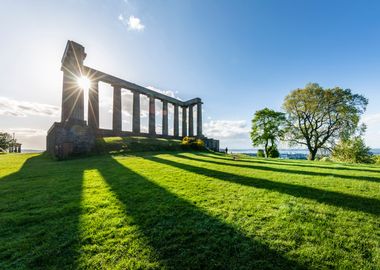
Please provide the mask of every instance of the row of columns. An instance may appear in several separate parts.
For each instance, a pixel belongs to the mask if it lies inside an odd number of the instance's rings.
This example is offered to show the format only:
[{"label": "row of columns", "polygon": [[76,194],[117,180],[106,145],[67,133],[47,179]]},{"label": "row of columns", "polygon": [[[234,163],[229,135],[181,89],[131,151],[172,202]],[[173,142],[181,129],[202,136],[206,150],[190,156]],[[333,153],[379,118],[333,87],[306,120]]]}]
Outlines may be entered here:
[{"label": "row of columns", "polygon": [[[194,128],[193,109],[196,104],[197,108],[197,136],[202,138],[202,103],[200,102],[187,106],[182,106],[182,137],[187,136],[194,136]],[[92,82],[91,87],[89,90],[88,107],[88,125],[95,129],[99,128],[99,95],[98,82]],[[122,132],[122,116],[121,93],[121,87],[114,84],[113,89],[113,130],[116,132]],[[138,134],[140,133],[140,93],[136,91],[132,91],[133,95],[132,126],[132,132]],[[155,104],[155,96],[149,96],[149,127],[148,129],[149,135],[156,135]],[[162,99],[162,136],[168,136],[168,101]],[[173,104],[174,108],[174,137],[179,137],[179,109],[180,105],[176,104]],[[187,110],[189,113],[189,122],[187,125]]]}]

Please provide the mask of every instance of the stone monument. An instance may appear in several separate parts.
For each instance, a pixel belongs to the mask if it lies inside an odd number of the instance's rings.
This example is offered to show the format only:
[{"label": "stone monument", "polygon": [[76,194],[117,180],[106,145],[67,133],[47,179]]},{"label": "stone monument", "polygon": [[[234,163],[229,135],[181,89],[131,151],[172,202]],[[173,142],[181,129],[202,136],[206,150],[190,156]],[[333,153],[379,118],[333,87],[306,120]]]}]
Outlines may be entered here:
[{"label": "stone monument", "polygon": [[[84,65],[84,61],[86,57],[85,48],[81,45],[73,41],[68,41],[61,61],[63,76],[61,121],[54,123],[47,133],[47,150],[51,155],[62,158],[75,154],[87,153],[93,151],[96,137],[125,136],[139,136],[180,139],[186,136],[195,136],[204,140],[207,147],[213,150],[219,151],[219,141],[204,137],[202,133],[202,102],[200,98],[196,98],[186,101],[182,101],[174,98],[102,72]],[[113,104],[112,129],[99,129],[99,82],[109,83],[113,88]],[[132,131],[122,131],[121,89],[129,89],[133,95],[132,122]],[[146,95],[149,100],[149,123],[148,133],[142,133],[140,127],[140,95]],[[88,120],[84,120],[84,91],[78,83],[78,79],[84,76],[90,80],[90,87],[88,93]],[[159,99],[162,103],[162,134],[156,134],[155,103]],[[168,134],[168,103],[173,104],[174,110],[173,136]],[[196,134],[194,128],[193,109],[196,105]],[[180,107],[182,111],[182,119],[179,119],[179,111]],[[179,131],[180,120],[182,128],[181,135]]]}]

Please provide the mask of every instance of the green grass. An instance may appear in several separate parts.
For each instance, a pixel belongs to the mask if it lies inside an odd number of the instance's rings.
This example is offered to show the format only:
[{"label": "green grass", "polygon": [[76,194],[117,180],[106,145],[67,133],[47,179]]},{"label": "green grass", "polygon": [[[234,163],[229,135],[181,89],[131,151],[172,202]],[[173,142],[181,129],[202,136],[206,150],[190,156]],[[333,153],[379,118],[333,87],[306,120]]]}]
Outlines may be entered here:
[{"label": "green grass", "polygon": [[40,155],[30,154],[9,154],[0,156],[0,269],[48,268],[53,269],[79,268],[146,269],[164,268],[181,269],[332,269],[380,269],[380,167],[317,162],[246,158],[234,160],[224,155],[176,152],[172,153],[145,153],[132,156],[94,156],[89,158],[57,162]]}]

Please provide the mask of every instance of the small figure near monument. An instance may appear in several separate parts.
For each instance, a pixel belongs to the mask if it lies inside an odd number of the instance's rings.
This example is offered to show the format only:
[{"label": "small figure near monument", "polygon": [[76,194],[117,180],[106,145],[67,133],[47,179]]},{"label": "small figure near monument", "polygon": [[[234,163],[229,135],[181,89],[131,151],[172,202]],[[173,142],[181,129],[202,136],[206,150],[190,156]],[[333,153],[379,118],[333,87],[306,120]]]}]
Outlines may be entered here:
[{"label": "small figure near monument", "polygon": [[226,156],[228,153],[228,148],[226,146],[225,151]]}]

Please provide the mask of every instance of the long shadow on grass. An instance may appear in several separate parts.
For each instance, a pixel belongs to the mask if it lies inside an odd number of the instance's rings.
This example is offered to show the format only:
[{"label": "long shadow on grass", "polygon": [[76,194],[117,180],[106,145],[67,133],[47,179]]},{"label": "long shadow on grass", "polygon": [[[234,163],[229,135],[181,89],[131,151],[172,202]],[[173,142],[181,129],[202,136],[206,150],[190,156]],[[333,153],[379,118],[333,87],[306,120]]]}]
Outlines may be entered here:
[{"label": "long shadow on grass", "polygon": [[[232,227],[198,209],[195,205],[179,197],[154,183],[127,167],[122,165],[110,157],[97,168],[118,198],[125,205],[127,214],[131,216],[156,252],[161,263],[172,269],[293,269],[302,267],[295,262],[288,259],[258,241],[245,236]],[[159,159],[152,159],[159,162]]]},{"label": "long shadow on grass", "polygon": [[80,211],[80,205],[82,186],[82,174],[83,168],[77,168],[64,162],[56,162],[40,155],[27,159],[19,171],[0,179],[0,269],[61,269],[74,268],[77,255],[78,226]]},{"label": "long shadow on grass", "polygon": [[[151,157],[150,160],[157,162],[182,169],[194,173],[215,178],[221,180],[248,186],[275,191],[298,197],[310,199],[323,203],[356,211],[370,213],[368,214],[380,215],[380,201],[376,199],[368,198],[336,192],[317,189],[315,188],[284,183],[263,179],[238,175],[200,167],[177,162],[170,160],[157,157]],[[183,156],[177,155],[176,157],[183,158],[185,163],[187,159]]]},{"label": "long shadow on grass", "polygon": [[[356,180],[360,180],[372,182],[380,182],[380,177],[362,176],[343,175],[341,174],[322,172],[318,172],[299,170],[295,170],[284,168],[278,168],[271,166],[270,167],[262,165],[246,164],[239,163],[223,162],[212,160],[181,155],[180,157],[196,161],[205,162],[220,165],[229,166],[233,166],[242,168],[246,168],[265,171],[278,172],[282,173],[303,175],[316,176],[328,177],[329,176],[338,178]],[[210,155],[209,158],[213,158]]]},{"label": "long shadow on grass", "polygon": [[[346,165],[339,165],[339,167],[331,165],[332,166],[325,166],[317,163],[317,161],[315,165],[309,165],[303,161],[303,163],[299,163],[295,160],[292,162],[287,162],[283,159],[279,160],[271,159],[262,159],[264,158],[256,159],[251,158],[247,159],[242,159],[234,160],[234,162],[242,163],[243,162],[255,163],[264,164],[272,164],[282,166],[287,166],[307,168],[318,169],[340,170],[345,171],[355,171],[364,172],[362,171],[373,173],[380,173],[380,169],[370,168],[363,166],[355,168],[349,167]],[[206,157],[228,161],[232,160],[231,156],[228,156],[216,153],[209,154],[197,153],[198,155]]]}]

